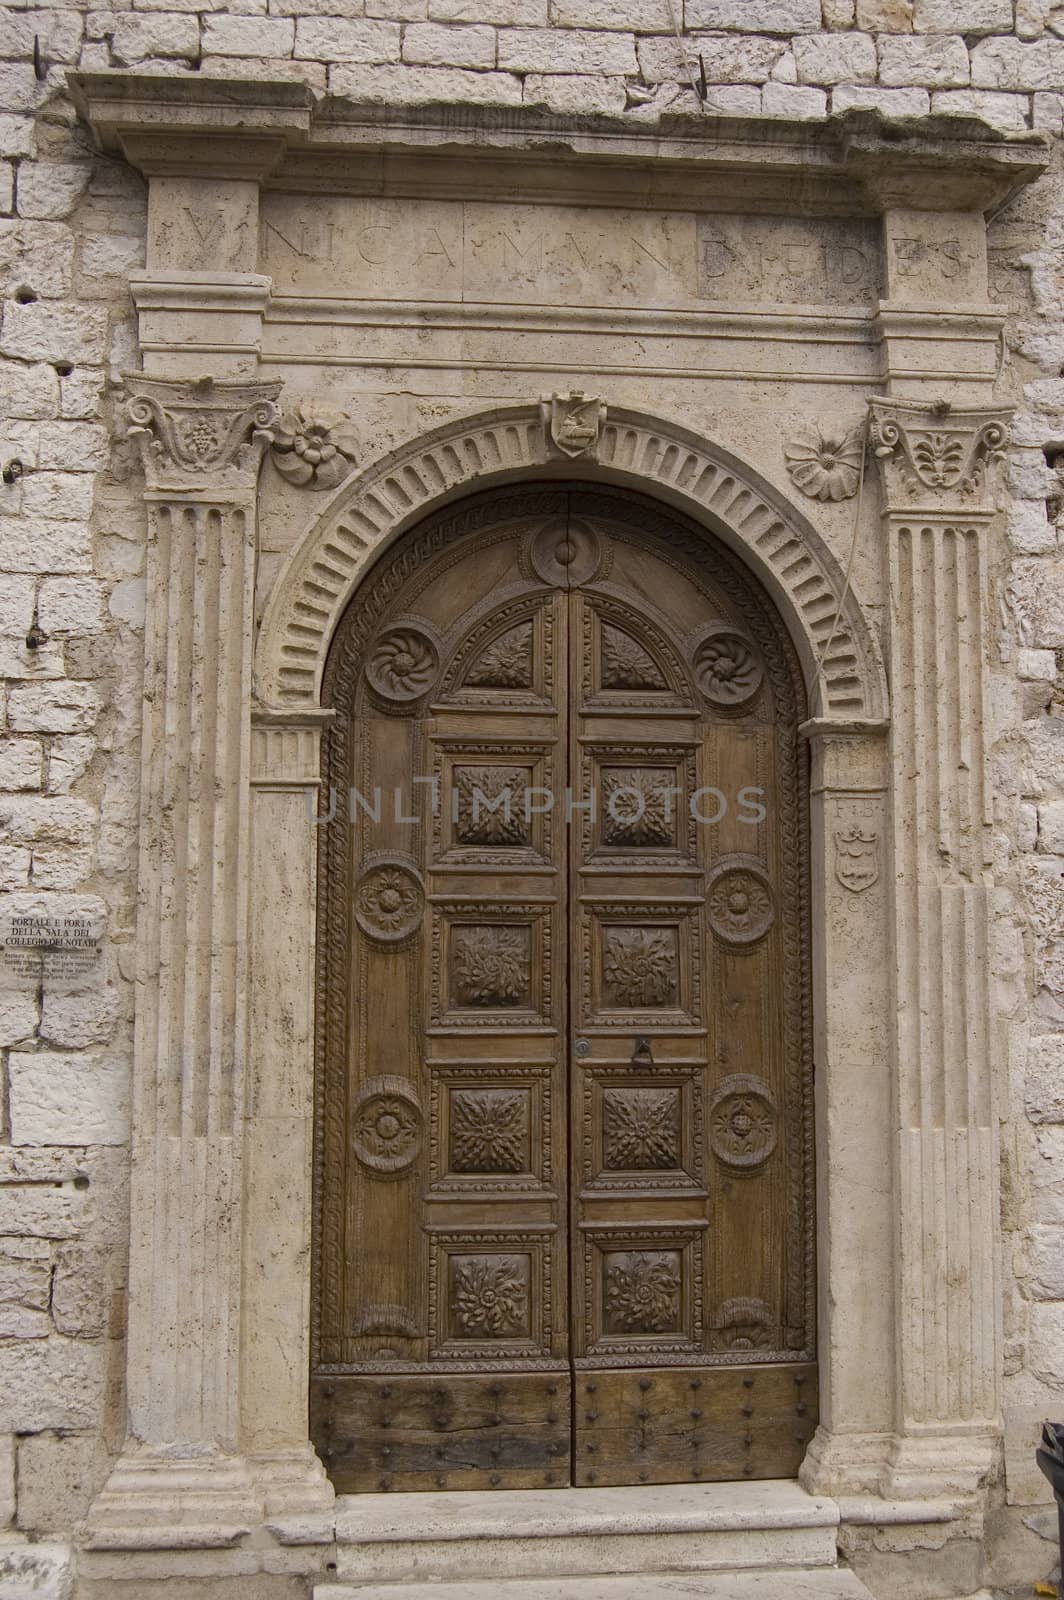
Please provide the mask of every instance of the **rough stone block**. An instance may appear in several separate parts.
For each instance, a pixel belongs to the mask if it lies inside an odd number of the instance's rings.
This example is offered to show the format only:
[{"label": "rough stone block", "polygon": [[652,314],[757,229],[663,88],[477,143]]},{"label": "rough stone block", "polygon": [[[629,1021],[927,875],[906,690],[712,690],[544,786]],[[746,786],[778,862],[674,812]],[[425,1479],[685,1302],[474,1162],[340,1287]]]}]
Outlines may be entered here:
[{"label": "rough stone block", "polygon": [[67,793],[84,773],[97,748],[97,740],[91,735],[74,735],[55,737],[51,742],[48,761],[47,789],[52,793]]},{"label": "rough stone block", "polygon": [[38,429],[38,464],[43,469],[93,472],[106,468],[110,453],[110,440],[106,429],[98,424],[72,421],[60,421],[48,424]]},{"label": "rough stone block", "polygon": [[1027,1239],[1027,1287],[1030,1294],[1037,1300],[1064,1300],[1064,1227],[1044,1225],[1029,1228]]},{"label": "rough stone block", "polygon": [[200,52],[200,30],[196,16],[182,13],[153,13],[145,16],[134,12],[115,14],[113,22],[112,49],[117,62],[126,66],[149,57],[196,59]]},{"label": "rough stone block", "polygon": [[83,237],[81,245],[80,270],[82,277],[89,279],[111,277],[125,280],[133,270],[143,267],[145,259],[145,244],[143,238],[120,233],[110,234],[91,234]]},{"label": "rough stone block", "polygon": [[1047,650],[1021,649],[1017,652],[1017,675],[1022,679],[1054,683],[1057,676],[1056,658],[1054,652]]},{"label": "rough stone block", "polygon": [[0,1436],[0,1527],[5,1529],[11,1526],[14,1520],[16,1508],[15,1435]]},{"label": "rough stone block", "polygon": [[386,63],[399,61],[401,30],[398,24],[378,20],[323,17],[300,18],[296,25],[295,56],[299,59],[317,59],[329,63],[344,62]]},{"label": "rough stone block", "polygon": [[963,39],[956,35],[915,35],[909,36],[883,36],[878,43],[881,83],[886,86],[962,87],[968,85],[970,73],[967,47]]},{"label": "rough stone block", "polygon": [[0,1591],[6,1600],[72,1600],[74,1579],[74,1555],[69,1543],[20,1543],[0,1546]]},{"label": "rough stone block", "polygon": [[1025,1082],[1025,1103],[1028,1116],[1035,1124],[1064,1122],[1064,1034],[1050,1034],[1034,1037],[1029,1041]]},{"label": "rough stone block", "polygon": [[1056,649],[1064,646],[1064,560],[1057,558],[1038,560],[1017,560],[1014,564],[1010,593],[1023,644],[1031,647]]},{"label": "rough stone block", "polygon": [[0,114],[0,155],[7,157],[18,157],[32,154],[34,143],[34,123],[31,117],[6,114]]},{"label": "rough stone block", "polygon": [[8,705],[9,723],[13,730],[24,732],[76,733],[92,728],[102,704],[101,692],[95,683],[78,680],[56,683],[37,683],[20,685],[10,691]]},{"label": "rough stone block", "polygon": [[788,35],[801,32],[814,33],[820,31],[822,20],[820,0],[758,0],[756,5],[747,0],[685,0],[685,23],[688,28],[737,30],[746,33],[771,33]]},{"label": "rough stone block", "polygon": [[522,100],[522,80],[510,73],[421,68],[390,65],[340,66],[329,69],[329,87],[332,92],[361,99],[369,103],[422,104],[457,101],[477,104],[520,105]]},{"label": "rough stone block", "polygon": [[1035,1302],[1030,1307],[1029,1367],[1033,1375],[1041,1381],[1059,1387],[1064,1383],[1064,1302]]},{"label": "rough stone block", "polygon": [[18,1442],[18,1526],[26,1532],[67,1535],[86,1515],[91,1504],[107,1477],[111,1463],[99,1439],[90,1434],[61,1435],[44,1433],[21,1438]]},{"label": "rough stone block", "polygon": [[[116,583],[110,593],[108,609],[112,618],[139,632],[143,630],[145,617],[146,586],[144,577],[132,577]],[[609,84],[610,80],[595,80],[597,85]],[[530,80],[526,79],[526,92]]]},{"label": "rough stone block", "polygon": [[0,829],[6,842],[35,845],[40,842],[85,844],[92,838],[96,820],[96,810],[86,801],[75,797],[57,796],[20,795],[0,797]]},{"label": "rough stone block", "polygon": [[9,891],[22,889],[28,884],[29,870],[32,863],[30,851],[24,847],[16,847],[0,844],[0,890]]},{"label": "rough stone block", "polygon": [[33,738],[0,738],[0,789],[17,791],[40,789],[43,769],[43,755],[40,740]]},{"label": "rough stone block", "polygon": [[0,1241],[0,1302],[9,1305],[19,1305],[39,1311],[47,1311],[51,1301],[52,1277],[52,1247],[47,1241],[11,1239]]},{"label": "rough stone block", "polygon": [[855,24],[856,8],[855,0],[822,0],[822,10],[824,27],[830,29],[849,29]]},{"label": "rough stone block", "polygon": [[92,577],[66,577],[44,578],[40,585],[38,604],[38,619],[41,627],[47,635],[67,633],[83,634],[98,631],[103,622],[104,586]]},{"label": "rough stone block", "polygon": [[0,1046],[9,1046],[30,1042],[36,1032],[38,1020],[38,1006],[36,993],[28,990],[11,990],[0,994]]},{"label": "rough stone block", "polygon": [[437,21],[459,21],[488,23],[503,26],[546,27],[549,21],[548,0],[428,0],[428,18]]},{"label": "rough stone block", "polygon": [[1007,527],[1008,537],[1013,548],[1026,554],[1039,554],[1055,549],[1057,541],[1056,528],[1048,521],[1045,500],[1025,500],[1011,503],[1007,516]]},{"label": "rough stone block", "polygon": [[870,36],[859,33],[828,33],[797,37],[792,44],[799,82],[820,85],[875,83],[877,71],[876,43]]},{"label": "rough stone block", "polygon": [[[420,21],[428,18],[428,0],[366,0],[365,11],[366,16],[398,21]],[[324,0],[327,5],[330,0]]]},{"label": "rough stone block", "polygon": [[69,1048],[77,1048],[104,1042],[111,1036],[119,1009],[119,998],[113,987],[102,987],[71,993],[56,993],[44,990],[40,1026],[40,1037],[48,1043]]},{"label": "rough stone block", "polygon": [[919,88],[897,89],[886,89],[858,86],[840,85],[832,90],[832,111],[838,113],[854,108],[878,111],[890,119],[926,116],[930,108],[930,96],[928,90]]},{"label": "rough stone block", "polygon": [[[240,77],[270,81],[287,80],[304,84],[316,92],[325,93],[328,79],[327,69],[324,63],[280,58],[247,59],[240,63]],[[199,69],[201,76],[229,79],[233,74],[233,62],[231,56],[205,57],[201,61]]]},{"label": "rough stone block", "polygon": [[83,33],[82,19],[76,6],[23,8],[16,1],[13,7],[0,9],[0,58],[27,59],[32,56],[34,38],[38,37],[42,58],[49,62],[72,64],[77,61]]},{"label": "rough stone block", "polygon": [[823,90],[774,82],[768,82],[762,90],[762,111],[765,116],[804,120],[817,120],[825,117],[827,112],[827,95]]},{"label": "rough stone block", "polygon": [[630,33],[592,32],[577,30],[529,29],[502,29],[498,35],[498,64],[500,68],[518,71],[545,73],[577,73],[618,75],[635,74],[638,70],[634,36]]},{"label": "rough stone block", "polygon": [[224,15],[205,15],[203,19],[202,48],[204,55],[210,54],[237,57],[284,57],[292,55],[296,24],[289,18]]},{"label": "rough stone block", "polygon": [[[57,1239],[77,1237],[83,1231],[86,1209],[82,1193],[68,1188],[52,1188],[34,1184],[28,1187],[0,1185],[0,1234],[27,1236],[36,1239]],[[0,1408],[4,1402],[0,1393]]]},{"label": "rough stone block", "polygon": [[1019,91],[1046,90],[1059,91],[1064,81],[1064,40],[1048,37],[1029,43],[1014,39],[994,37],[983,40],[973,47],[971,54],[971,82],[974,87]]},{"label": "rough stone block", "polygon": [[917,31],[949,33],[961,32],[969,36],[982,33],[1013,32],[1013,0],[915,0],[914,26]]},{"label": "rough stone block", "polygon": [[80,1243],[60,1246],[54,1276],[51,1307],[56,1329],[63,1334],[85,1337],[98,1337],[106,1331],[109,1319],[111,1287],[109,1277],[110,1253],[102,1247]]},{"label": "rough stone block", "polygon": [[402,46],[402,59],[412,64],[474,68],[491,68],[495,66],[495,29],[489,26],[426,23],[409,26],[405,31]]},{"label": "rough stone block", "polygon": [[[70,227],[54,222],[23,219],[0,220],[0,290],[8,297],[26,286],[41,298],[56,299],[69,293],[72,278],[75,238]],[[5,415],[24,416],[28,414],[53,415],[55,409],[29,414],[16,403],[16,409],[5,409]],[[20,203],[25,174],[35,170],[36,163],[23,163],[19,181]]]},{"label": "rough stone block", "polygon": [[106,359],[108,348],[107,310],[97,306],[70,307],[38,302],[27,304],[8,302],[4,307],[2,329],[0,333],[0,354],[31,361],[63,361],[101,364]]},{"label": "rough stone block", "polygon": [[937,91],[932,98],[932,112],[938,114],[977,118],[991,126],[1007,132],[1026,130],[1029,118],[1029,102],[1027,96],[976,90]]},{"label": "rough stone block", "polygon": [[21,217],[35,219],[60,219],[70,216],[81,202],[89,183],[92,169],[88,164],[50,161],[21,163],[18,180],[17,209]]},{"label": "rough stone block", "polygon": [[26,516],[54,519],[84,520],[91,514],[93,494],[93,480],[89,473],[29,472],[23,480],[23,511]]},{"label": "rough stone block", "polygon": [[1064,800],[1057,800],[1038,805],[1038,849],[1044,852],[1064,856]]},{"label": "rough stone block", "polygon": [[86,1055],[75,1056],[49,1051],[32,1053],[12,1052],[9,1062],[11,1142],[16,1145],[62,1146],[124,1143],[129,1135],[129,1072],[126,1064],[118,1059]]},{"label": "rough stone block", "polygon": [[1034,94],[1032,106],[1032,127],[1037,130],[1050,132],[1060,136],[1064,131],[1064,94],[1040,91]]},{"label": "rough stone block", "polygon": [[530,74],[524,79],[524,99],[526,104],[540,104],[559,114],[622,114],[627,106],[624,79],[578,75],[552,75]]},{"label": "rough stone block", "polygon": [[625,0],[620,6],[613,0],[552,0],[550,21],[555,26],[645,32],[671,32],[672,22],[667,0]]},{"label": "rough stone block", "polygon": [[101,1395],[104,1349],[102,1343],[54,1337],[29,1343],[0,1343],[0,1429],[26,1435],[56,1429],[86,1429],[97,1425]]},{"label": "rough stone block", "polygon": [[0,414],[9,418],[18,417],[32,419],[54,417],[59,407],[60,395],[59,378],[53,367],[44,363],[29,365],[20,362],[0,361]]},{"label": "rough stone block", "polygon": [[745,38],[733,35],[702,36],[695,35],[681,42],[674,37],[650,37],[637,39],[637,52],[642,75],[648,83],[686,81],[692,66],[697,74],[699,55],[704,60],[708,84],[715,85],[739,83],[758,84],[767,81],[783,50],[782,41],[766,36]]},{"label": "rough stone block", "polygon": [[16,1339],[23,1340],[47,1338],[52,1331],[52,1320],[47,1311],[34,1310],[18,1305],[0,1304],[0,1340]]},{"label": "rough stone block", "polygon": [[65,418],[91,418],[100,414],[100,398],[105,375],[101,369],[79,368],[60,380],[60,415]]}]

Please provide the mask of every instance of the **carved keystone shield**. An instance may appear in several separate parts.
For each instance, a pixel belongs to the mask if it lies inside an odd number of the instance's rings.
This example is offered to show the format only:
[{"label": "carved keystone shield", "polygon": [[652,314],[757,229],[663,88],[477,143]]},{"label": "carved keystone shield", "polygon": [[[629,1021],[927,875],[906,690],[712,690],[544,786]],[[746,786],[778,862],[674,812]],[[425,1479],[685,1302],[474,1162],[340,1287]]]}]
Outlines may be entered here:
[{"label": "carved keystone shield", "polygon": [[870,888],[878,881],[880,874],[879,849],[879,835],[873,832],[866,833],[856,826],[848,830],[835,833],[835,875],[840,884],[851,892],[858,893]]}]

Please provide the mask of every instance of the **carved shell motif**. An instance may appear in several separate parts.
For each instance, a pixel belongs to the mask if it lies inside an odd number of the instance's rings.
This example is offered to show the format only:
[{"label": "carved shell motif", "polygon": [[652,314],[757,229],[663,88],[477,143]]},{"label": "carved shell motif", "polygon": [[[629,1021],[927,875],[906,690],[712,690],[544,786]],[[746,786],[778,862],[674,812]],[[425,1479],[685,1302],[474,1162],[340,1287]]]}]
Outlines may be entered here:
[{"label": "carved shell motif", "polygon": [[859,481],[864,437],[863,424],[849,430],[833,429],[826,432],[815,424],[799,430],[785,450],[788,474],[797,487],[810,498],[834,502],[850,498],[856,493]]},{"label": "carved shell motif", "polygon": [[346,415],[339,411],[318,407],[309,401],[284,413],[276,430],[271,454],[276,469],[288,482],[316,490],[327,490],[335,487],[345,478],[357,461],[359,440]]}]

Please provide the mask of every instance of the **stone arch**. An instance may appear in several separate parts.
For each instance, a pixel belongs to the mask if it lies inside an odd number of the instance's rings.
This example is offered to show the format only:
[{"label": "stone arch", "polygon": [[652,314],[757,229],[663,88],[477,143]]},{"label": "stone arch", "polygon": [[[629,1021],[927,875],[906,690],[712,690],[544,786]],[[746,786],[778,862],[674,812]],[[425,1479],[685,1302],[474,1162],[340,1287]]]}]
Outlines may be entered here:
[{"label": "stone arch", "polygon": [[353,591],[377,556],[420,515],[465,493],[529,475],[567,476],[634,487],[684,510],[735,550],[761,579],[779,607],[795,642],[810,691],[821,656],[827,651],[811,703],[812,714],[847,724],[884,719],[887,712],[886,681],[881,656],[870,624],[851,588],[835,623],[844,581],[840,566],[812,525],[778,492],[733,454],[670,422],[611,405],[595,454],[573,461],[552,451],[539,405],[523,404],[457,419],[394,450],[346,482],[289,557],[266,607],[257,647],[256,688],[262,705],[292,712],[317,708],[327,651],[336,626]]}]

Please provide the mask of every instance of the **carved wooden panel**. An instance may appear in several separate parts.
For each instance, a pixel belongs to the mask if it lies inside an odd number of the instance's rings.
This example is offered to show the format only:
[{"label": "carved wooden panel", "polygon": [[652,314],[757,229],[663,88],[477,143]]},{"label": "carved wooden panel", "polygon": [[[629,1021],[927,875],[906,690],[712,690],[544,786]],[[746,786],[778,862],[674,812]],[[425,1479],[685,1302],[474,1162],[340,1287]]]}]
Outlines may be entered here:
[{"label": "carved wooden panel", "polygon": [[313,1432],[338,1489],[558,1486],[570,1482],[569,1378],[576,1383],[572,1482],[594,1484],[794,1473],[816,1420],[804,766],[796,732],[803,715],[798,667],[776,615],[732,558],[678,518],[612,492],[550,486],[483,497],[417,528],[378,569],[347,614],[331,654],[324,693],[338,714],[325,742],[325,781],[344,798],[320,836]]}]

